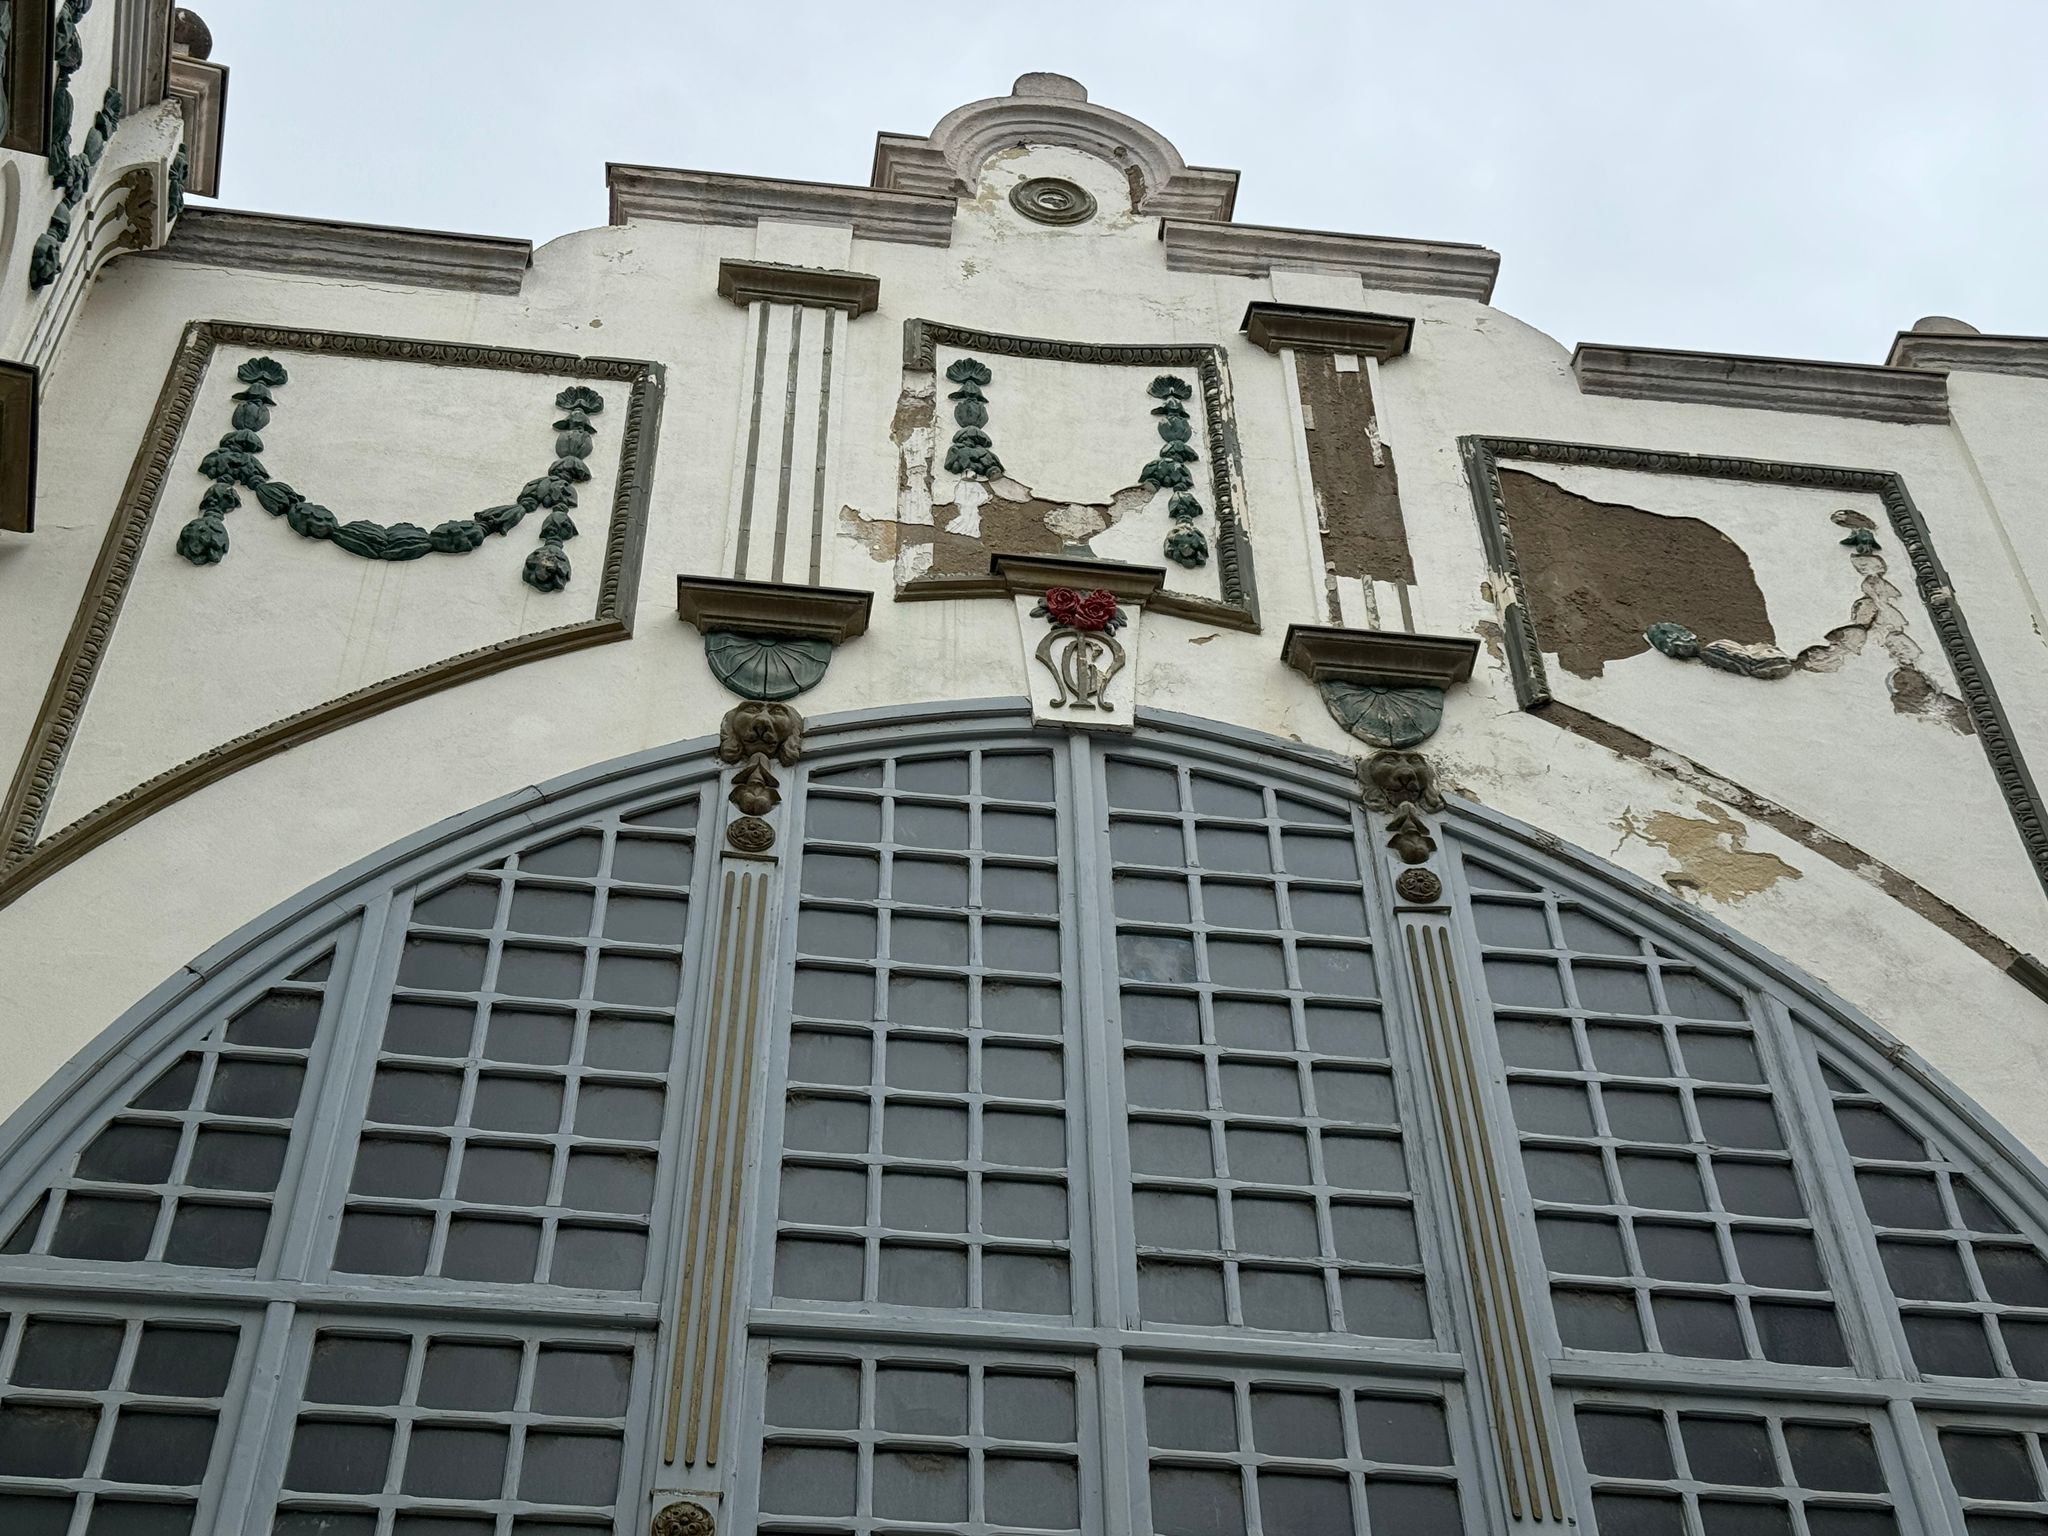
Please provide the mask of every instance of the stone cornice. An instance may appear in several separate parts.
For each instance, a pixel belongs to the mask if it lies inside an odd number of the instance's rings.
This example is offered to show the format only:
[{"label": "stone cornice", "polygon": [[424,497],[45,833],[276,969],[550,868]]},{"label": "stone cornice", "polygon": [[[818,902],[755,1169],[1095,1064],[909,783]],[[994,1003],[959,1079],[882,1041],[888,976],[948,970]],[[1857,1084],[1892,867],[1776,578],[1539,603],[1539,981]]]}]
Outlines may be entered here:
[{"label": "stone cornice", "polygon": [[610,222],[616,226],[635,220],[751,226],[763,218],[850,225],[857,238],[942,247],[950,244],[956,205],[953,196],[712,173],[680,169],[608,163],[606,175],[610,196]]},{"label": "stone cornice", "polygon": [[1401,356],[1408,352],[1415,322],[1411,319],[1342,309],[1255,302],[1246,310],[1241,327],[1254,344],[1275,353],[1283,349],[1345,353],[1385,360]]},{"label": "stone cornice", "polygon": [[2048,337],[1970,334],[1945,334],[1905,331],[1898,333],[1885,363],[1888,368],[2002,373],[2048,379]]},{"label": "stone cornice", "polygon": [[849,271],[727,258],[720,262],[717,285],[719,295],[742,307],[760,301],[840,310],[854,319],[877,308],[880,282],[877,276]]},{"label": "stone cornice", "polygon": [[1477,245],[1236,224],[1172,217],[1162,219],[1160,234],[1169,270],[1264,276],[1277,267],[1357,274],[1369,288],[1446,295],[1486,302],[1490,300],[1500,261],[1498,253]]},{"label": "stone cornice", "polygon": [[531,260],[532,244],[526,240],[346,223],[214,208],[188,207],[157,258],[230,268],[391,284],[398,286],[516,295]]},{"label": "stone cornice", "polygon": [[1330,681],[1382,687],[1433,687],[1445,690],[1471,677],[1479,646],[1478,638],[1467,636],[1441,636],[1392,631],[1292,624],[1285,633],[1281,656],[1283,663],[1315,683]]},{"label": "stone cornice", "polygon": [[185,118],[188,161],[187,190],[194,195],[214,197],[218,192],[229,69],[223,64],[178,53],[169,60],[168,93],[178,101]]},{"label": "stone cornice", "polygon": [[39,405],[38,370],[27,363],[0,361],[0,532],[31,533],[34,527]]},{"label": "stone cornice", "polygon": [[1107,590],[1120,601],[1142,605],[1159,592],[1167,575],[1163,567],[1064,557],[997,553],[991,556],[990,568],[1002,586],[1013,595],[1041,595],[1054,587]]},{"label": "stone cornice", "polygon": [[678,617],[707,634],[722,631],[824,639],[836,645],[866,632],[874,595],[869,591],[681,574],[677,575]]},{"label": "stone cornice", "polygon": [[1652,400],[1675,401],[1912,423],[1940,423],[1949,420],[1945,380],[1939,375],[1879,366],[1581,343],[1573,352],[1572,367],[1582,393]]}]

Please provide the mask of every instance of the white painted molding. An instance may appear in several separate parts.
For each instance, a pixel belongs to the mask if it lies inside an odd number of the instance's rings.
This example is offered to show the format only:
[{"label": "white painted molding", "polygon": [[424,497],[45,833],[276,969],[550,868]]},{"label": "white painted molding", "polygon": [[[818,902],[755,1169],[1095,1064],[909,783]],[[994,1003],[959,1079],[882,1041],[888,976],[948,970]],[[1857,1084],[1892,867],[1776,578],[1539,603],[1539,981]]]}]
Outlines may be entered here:
[{"label": "white painted molding", "polygon": [[1880,366],[1581,343],[1573,353],[1572,367],[1583,394],[1697,403],[1913,423],[1943,423],[1949,419],[1945,378],[1938,374]]},{"label": "white painted molding", "polygon": [[1277,266],[1357,274],[1368,288],[1437,294],[1489,302],[1500,263],[1499,254],[1479,245],[1235,224],[1171,217],[1162,220],[1161,235],[1169,270],[1218,273],[1251,277],[1266,276]]},{"label": "white painted molding", "polygon": [[377,226],[223,209],[188,206],[158,258],[220,267],[506,295],[518,293],[533,252],[529,240]]}]

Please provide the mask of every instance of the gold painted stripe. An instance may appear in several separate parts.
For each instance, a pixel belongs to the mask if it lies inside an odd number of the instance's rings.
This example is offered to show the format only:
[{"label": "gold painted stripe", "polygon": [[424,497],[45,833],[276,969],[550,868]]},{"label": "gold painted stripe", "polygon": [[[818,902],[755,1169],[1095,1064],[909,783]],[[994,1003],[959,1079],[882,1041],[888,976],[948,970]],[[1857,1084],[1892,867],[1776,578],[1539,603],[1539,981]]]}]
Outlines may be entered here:
[{"label": "gold painted stripe", "polygon": [[731,1137],[734,1153],[727,1207],[723,1279],[718,1311],[706,1463],[715,1466],[719,1455],[727,1359],[731,1336],[731,1312],[745,1166],[744,1152],[754,1062],[769,881],[765,875],[757,879],[747,970],[747,996],[739,1022],[744,1030],[738,1091],[732,1098],[733,1109]]},{"label": "gold painted stripe", "polygon": [[709,1298],[720,1277],[713,1266],[719,1258],[715,1237],[720,1200],[726,1182],[725,1167],[730,1144],[726,1122],[729,1116],[742,1001],[741,971],[751,946],[758,946],[758,933],[750,929],[747,906],[757,882],[765,886],[765,878],[745,871],[739,874],[736,892],[726,911],[726,923],[733,931],[731,985],[726,994],[726,1007],[718,1027],[723,1049],[717,1076],[719,1129],[713,1150],[705,1216],[704,1251],[706,1263],[701,1297],[697,1298],[693,1363],[685,1440],[685,1462],[696,1464],[701,1441],[707,1362],[711,1349],[713,1310]]},{"label": "gold painted stripe", "polygon": [[[1476,1176],[1469,1163],[1474,1149],[1455,1090],[1440,988],[1436,992],[1437,1008],[1432,1011],[1428,969],[1417,941],[1417,927],[1407,926],[1406,936],[1410,969],[1430,1059],[1432,1085],[1444,1125],[1455,1199],[1469,1268],[1475,1282],[1475,1312],[1481,1337],[1481,1348],[1491,1372],[1506,1376],[1510,1347],[1505,1339],[1495,1340],[1495,1317],[1499,1302],[1494,1276],[1482,1257],[1483,1212],[1476,1208]],[[1492,1416],[1501,1459],[1503,1480],[1512,1518],[1523,1519],[1525,1465],[1497,1415]]]},{"label": "gold painted stripe", "polygon": [[688,1322],[691,1315],[697,1255],[707,1181],[704,1171],[710,1126],[718,1083],[710,1065],[724,1006],[733,934],[729,914],[733,908],[736,873],[728,868],[725,874],[721,905],[719,946],[711,1004],[707,1017],[711,1037],[707,1044],[705,1077],[699,1110],[697,1146],[691,1168],[689,1219],[685,1228],[664,1444],[664,1463],[675,1462],[687,1350]]},{"label": "gold painted stripe", "polygon": [[1451,1004],[1450,1019],[1456,1031],[1457,1045],[1479,1139],[1479,1165],[1485,1177],[1492,1229],[1501,1251],[1502,1272],[1511,1312],[1516,1362],[1529,1392],[1530,1410],[1524,1423],[1535,1444],[1552,1519],[1564,1520],[1565,1509],[1542,1403],[1541,1393],[1521,1287],[1516,1282],[1504,1221],[1505,1195],[1501,1188],[1490,1127],[1479,1105],[1474,1047],[1452,960],[1448,928],[1438,928],[1435,934]]}]

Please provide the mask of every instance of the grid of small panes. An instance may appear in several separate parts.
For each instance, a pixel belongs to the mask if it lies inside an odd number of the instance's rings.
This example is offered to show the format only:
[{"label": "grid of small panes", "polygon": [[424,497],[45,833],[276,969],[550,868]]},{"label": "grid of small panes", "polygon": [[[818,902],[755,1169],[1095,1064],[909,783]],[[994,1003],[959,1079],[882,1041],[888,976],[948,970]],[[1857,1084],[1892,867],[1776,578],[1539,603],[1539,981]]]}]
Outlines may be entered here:
[{"label": "grid of small panes", "polygon": [[1176,766],[1111,756],[1106,767],[1119,992],[1141,1313],[1148,1323],[1427,1338],[1433,1333],[1416,1225],[1352,815],[1256,784]]},{"label": "grid of small panes", "polygon": [[274,1536],[369,1536],[383,1530],[452,1536],[601,1536],[610,1532],[626,1460],[625,1424],[636,1363],[630,1346],[614,1339],[475,1324],[391,1329],[366,1322],[321,1326],[312,1338],[272,1529]]},{"label": "grid of small panes", "polygon": [[1900,1304],[1900,1319],[1915,1362],[1924,1373],[1966,1377],[2004,1376],[2048,1381],[2048,1259],[1938,1145],[1914,1130],[1837,1066],[1823,1064],[1838,1127],[1854,1164],[1857,1189],[1873,1227],[1884,1271]]},{"label": "grid of small panes", "polygon": [[969,1533],[1023,1529],[1044,1532],[1078,1531],[1083,1526],[1083,1447],[1093,1444],[1092,1375],[1086,1367],[1061,1361],[875,1347],[856,1350],[777,1348],[766,1361],[758,1503],[761,1532],[892,1532],[902,1524]]},{"label": "grid of small panes", "polygon": [[1061,898],[1055,839],[1053,759],[1043,752],[982,752],[880,761],[815,773],[807,788],[773,1285],[777,1296],[801,1301],[888,1304],[1066,1316],[1072,1313],[1067,1107],[1071,1076],[1064,1037]]},{"label": "grid of small panes", "polygon": [[1936,1432],[1942,1459],[1950,1483],[1962,1506],[1968,1536],[2038,1536],[2048,1529],[2048,1444],[2041,1429],[1954,1421],[1942,1423]]},{"label": "grid of small panes", "polygon": [[274,1195],[283,1173],[307,1074],[308,1055],[318,1034],[331,959],[328,954],[306,964],[206,1032],[115,1113],[81,1149],[71,1167],[16,1225],[0,1252],[107,1261],[158,1260],[175,1265],[254,1270],[264,1259]]},{"label": "grid of small panes", "polygon": [[336,1271],[638,1292],[643,1284],[675,1041],[699,806],[694,797],[626,818],[609,818],[472,872],[416,900],[398,966],[334,1257]]},{"label": "grid of small panes", "polygon": [[140,1317],[118,1315],[68,1299],[19,1304],[12,1317],[0,1311],[0,1529],[7,1536],[197,1536],[196,1513],[221,1457],[216,1432],[240,1347],[242,1326],[235,1320],[159,1309]]},{"label": "grid of small panes", "polygon": [[1162,1536],[1415,1536],[1460,1530],[1460,1499],[1444,1399],[1428,1391],[1300,1378],[1273,1372],[1220,1376],[1204,1371],[1155,1368],[1143,1372],[1142,1409],[1152,1531]]},{"label": "grid of small panes", "polygon": [[1833,1366],[1849,1364],[1793,1155],[1742,1000],[1635,934],[1506,872],[1470,858],[1465,863],[1499,1047],[1562,1344],[1568,1348]]},{"label": "grid of small panes", "polygon": [[1606,1399],[1579,1404],[1574,1415],[1582,1457],[1592,1485],[1590,1519],[1599,1536],[1896,1536],[1898,1526],[1876,1425],[1847,1409],[1806,1408],[1757,1411],[1702,1403],[1695,1408]]}]

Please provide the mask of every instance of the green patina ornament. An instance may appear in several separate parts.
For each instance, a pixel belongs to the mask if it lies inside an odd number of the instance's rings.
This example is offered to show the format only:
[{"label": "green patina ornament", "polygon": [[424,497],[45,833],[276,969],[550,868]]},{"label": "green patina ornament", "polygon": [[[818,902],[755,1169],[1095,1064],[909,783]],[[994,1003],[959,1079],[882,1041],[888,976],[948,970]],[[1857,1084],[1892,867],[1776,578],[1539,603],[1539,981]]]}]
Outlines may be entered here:
[{"label": "green patina ornament", "polygon": [[506,534],[522,520],[529,510],[520,504],[506,504],[485,509],[475,515],[475,521],[486,534],[501,535]]},{"label": "green patina ornament", "polygon": [[1671,621],[1660,621],[1649,626],[1644,633],[1645,640],[1653,647],[1665,655],[1682,660],[1696,659],[1700,653],[1700,640],[1694,632],[1682,625]]},{"label": "green patina ornament", "polygon": [[1148,393],[1155,398],[1165,400],[1186,401],[1192,397],[1192,388],[1185,380],[1175,376],[1157,376],[1148,387]]},{"label": "green patina ornament", "polygon": [[487,533],[474,518],[445,521],[435,526],[428,535],[430,544],[437,552],[453,554],[465,553],[478,547],[484,542]]},{"label": "green patina ornament", "polygon": [[1429,738],[1440,726],[1445,702],[1444,691],[1433,687],[1385,687],[1327,680],[1319,685],[1330,714],[1350,735],[1378,748],[1409,748]]},{"label": "green patina ornament", "polygon": [[378,559],[383,557],[387,531],[382,525],[365,520],[356,520],[339,526],[330,535],[331,541],[341,549],[364,558]]},{"label": "green patina ornament", "polygon": [[578,483],[587,482],[591,479],[591,472],[587,465],[581,458],[571,456],[557,458],[551,466],[549,472],[549,478]]},{"label": "green patina ornament", "polygon": [[1158,489],[1189,491],[1193,486],[1192,478],[1184,464],[1167,459],[1161,458],[1148,463],[1140,473],[1140,483]]},{"label": "green patina ornament", "polygon": [[323,540],[331,539],[338,528],[338,520],[329,509],[309,502],[301,502],[285,510],[283,516],[293,531],[305,537]]},{"label": "green patina ornament", "polygon": [[1854,556],[1867,556],[1876,554],[1880,547],[1876,535],[1872,530],[1863,528],[1853,528],[1848,535],[1840,541],[1841,545],[1848,548]]},{"label": "green patina ornament", "polygon": [[571,574],[571,563],[560,545],[555,543],[545,543],[527,555],[522,571],[522,580],[540,592],[558,592],[567,587]]},{"label": "green patina ornament", "polygon": [[235,429],[223,434],[219,441],[219,445],[222,449],[249,454],[261,453],[265,445],[260,435],[253,431],[240,429]]},{"label": "green patina ornament", "polygon": [[226,482],[219,482],[209,488],[200,498],[200,508],[203,513],[224,514],[241,506],[241,498],[232,485]]},{"label": "green patina ornament", "polygon": [[518,501],[530,510],[541,507],[551,508],[564,507],[572,508],[577,505],[577,494],[573,486],[564,481],[548,476],[529,481],[521,490]]},{"label": "green patina ornament", "polygon": [[1168,559],[1186,568],[1197,568],[1207,564],[1210,547],[1201,531],[1186,523],[1179,523],[1169,532],[1164,541],[1163,552]]},{"label": "green patina ornament", "polygon": [[264,356],[246,360],[237,367],[236,377],[246,385],[282,386],[288,382],[289,376],[285,368],[272,357]]},{"label": "green patina ornament", "polygon": [[176,542],[177,553],[194,565],[204,566],[218,564],[225,556],[229,547],[229,536],[221,518],[216,514],[202,513],[192,519],[181,529]]},{"label": "green patina ornament", "polygon": [[818,636],[792,637],[718,630],[705,637],[705,660],[716,678],[728,690],[743,698],[774,702],[794,697],[816,685],[824,677],[832,656],[832,643]]},{"label": "green patina ornament", "polygon": [[236,404],[231,417],[233,428],[253,433],[259,432],[270,423],[271,411],[264,403],[252,400],[245,400]]},{"label": "green patina ornament", "polygon": [[945,377],[960,387],[950,393],[956,427],[943,464],[947,474],[993,479],[1003,474],[1004,466],[992,447],[992,441],[985,429],[990,418],[983,387],[992,381],[992,370],[975,358],[962,358],[947,367]]},{"label": "green patina ornament", "polygon": [[579,536],[579,530],[568,512],[559,509],[548,514],[541,527],[540,537],[543,542],[561,543]]},{"label": "green patina ornament", "polygon": [[273,515],[280,515],[304,498],[285,482],[274,480],[269,480],[256,487],[254,492],[258,502],[265,511]]},{"label": "green patina ornament", "polygon": [[568,412],[582,412],[588,414],[597,414],[603,410],[603,398],[597,391],[587,386],[573,385],[559,392],[555,401],[556,408]]},{"label": "green patina ornament", "polygon": [[380,557],[388,561],[407,561],[423,557],[434,549],[428,531],[415,524],[397,523],[384,528],[385,540]]},{"label": "green patina ornament", "polygon": [[977,359],[969,357],[957,360],[948,367],[945,375],[948,380],[956,384],[971,384],[984,387],[992,381],[992,373],[988,367]]}]

